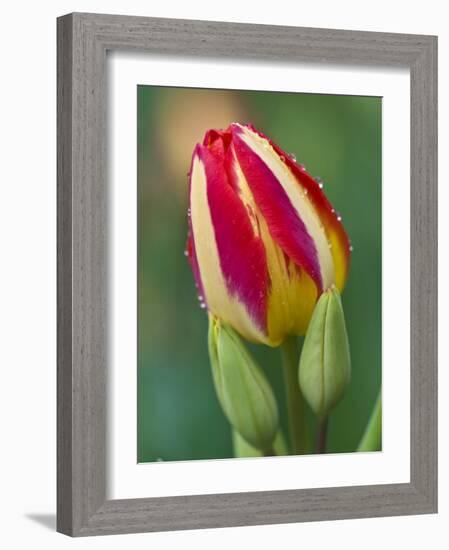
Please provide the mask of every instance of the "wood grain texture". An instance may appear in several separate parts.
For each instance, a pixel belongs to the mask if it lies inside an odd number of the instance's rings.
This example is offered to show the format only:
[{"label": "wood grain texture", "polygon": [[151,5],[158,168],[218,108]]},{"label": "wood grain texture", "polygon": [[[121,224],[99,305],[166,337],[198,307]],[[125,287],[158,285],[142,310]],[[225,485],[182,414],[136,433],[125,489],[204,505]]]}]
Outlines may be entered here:
[{"label": "wood grain texture", "polygon": [[72,238],[71,226],[72,214],[71,178],[72,154],[71,146],[72,102],[71,96],[73,83],[72,74],[72,31],[71,18],[58,19],[57,68],[57,94],[58,98],[57,129],[58,150],[57,161],[57,250],[58,254],[57,269],[57,316],[58,320],[57,335],[57,484],[58,511],[57,516],[57,529],[62,532],[70,533],[72,528],[72,504],[73,500],[72,483],[72,385],[71,381],[72,359],[72,326],[71,322],[72,306],[72,260],[71,256]]},{"label": "wood grain texture", "polygon": [[[71,14],[58,19],[58,510],[58,531],[74,536],[265,524],[395,515],[429,513],[437,511],[437,38],[429,36],[238,24],[91,14]],[[369,486],[120,500],[106,501],[106,400],[108,333],[107,285],[108,199],[106,164],[106,52],[111,49],[186,56],[242,58],[296,62],[303,61],[399,66],[409,67],[411,75],[411,483]]]}]

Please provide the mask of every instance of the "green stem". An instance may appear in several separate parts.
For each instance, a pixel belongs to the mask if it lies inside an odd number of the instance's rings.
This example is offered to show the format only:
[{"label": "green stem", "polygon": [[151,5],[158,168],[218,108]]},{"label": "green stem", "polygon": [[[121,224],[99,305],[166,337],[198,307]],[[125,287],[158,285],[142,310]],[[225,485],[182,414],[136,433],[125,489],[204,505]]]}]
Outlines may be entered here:
[{"label": "green stem", "polygon": [[308,437],[305,420],[305,411],[303,398],[299,387],[298,376],[299,353],[296,336],[289,336],[284,341],[281,347],[284,380],[286,391],[289,427],[291,450],[294,455],[308,453]]},{"label": "green stem", "polygon": [[326,452],[326,444],[328,428],[328,415],[319,421],[316,440],[316,454],[322,454]]},{"label": "green stem", "polygon": [[381,393],[380,391],[364,433],[357,449],[358,452],[364,452],[377,451],[381,450],[382,438],[382,416]]}]

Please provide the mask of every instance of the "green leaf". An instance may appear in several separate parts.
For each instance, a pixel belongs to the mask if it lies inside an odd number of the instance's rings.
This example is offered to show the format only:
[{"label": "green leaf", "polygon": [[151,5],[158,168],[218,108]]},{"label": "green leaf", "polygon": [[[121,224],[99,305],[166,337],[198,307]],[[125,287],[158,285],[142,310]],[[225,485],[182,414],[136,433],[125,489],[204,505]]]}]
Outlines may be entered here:
[{"label": "green leaf", "polygon": [[357,449],[358,452],[368,452],[381,450],[382,444],[382,415],[381,392],[379,394],[364,433]]},{"label": "green leaf", "polygon": [[230,423],[249,444],[264,452],[271,452],[278,427],[278,411],[275,397],[267,379],[236,332],[229,326],[210,316],[209,335],[209,351],[213,377],[217,395],[223,410]]},{"label": "green leaf", "polygon": [[336,288],[332,288],[322,294],[317,303],[307,330],[300,359],[299,372],[299,383],[304,396],[315,413],[321,418],[327,416],[329,412],[340,400],[350,380],[350,353],[341,298]]}]

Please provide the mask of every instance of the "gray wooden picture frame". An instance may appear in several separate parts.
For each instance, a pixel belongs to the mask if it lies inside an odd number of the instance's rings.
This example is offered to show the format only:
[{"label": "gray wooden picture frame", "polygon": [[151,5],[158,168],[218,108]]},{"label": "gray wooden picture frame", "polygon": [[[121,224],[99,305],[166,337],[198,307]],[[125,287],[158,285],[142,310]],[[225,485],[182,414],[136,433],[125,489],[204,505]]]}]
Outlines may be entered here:
[{"label": "gray wooden picture frame", "polygon": [[[437,512],[437,37],[428,36],[271,26],[75,13],[58,18],[58,406],[58,436],[57,530],[75,536],[251,525],[428,513]],[[106,54],[107,50],[127,50],[161,54],[360,64],[409,67],[411,76],[411,365],[411,478],[409,483],[361,486],[116,500],[106,499],[106,388],[108,359],[107,346],[107,244],[108,240],[106,150]]]}]

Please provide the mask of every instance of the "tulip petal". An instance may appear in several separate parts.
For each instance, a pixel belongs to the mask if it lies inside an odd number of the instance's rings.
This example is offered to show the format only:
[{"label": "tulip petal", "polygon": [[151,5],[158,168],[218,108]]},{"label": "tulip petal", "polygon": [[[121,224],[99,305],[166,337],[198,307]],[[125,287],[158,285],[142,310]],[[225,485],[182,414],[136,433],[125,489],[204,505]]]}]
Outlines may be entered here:
[{"label": "tulip petal", "polygon": [[351,253],[351,243],[339,216],[314,178],[300,165],[290,156],[285,154],[281,148],[269,138],[256,130],[253,126],[249,125],[250,130],[269,143],[279,157],[282,157],[296,179],[302,192],[306,193],[317,213],[322,223],[331,247],[331,252],[333,259],[335,274],[335,284],[341,293],[344,288],[349,270]]},{"label": "tulip petal", "polygon": [[321,220],[331,247],[331,252],[333,260],[335,275],[335,284],[339,291],[343,291],[349,271],[351,255],[351,246],[349,238],[337,213],[328,200],[313,177],[304,170],[303,170],[291,159],[287,159],[286,162],[290,167],[298,182],[301,187],[308,190],[308,195],[318,214]]},{"label": "tulip petal", "polygon": [[195,244],[191,227],[190,220],[189,218],[189,233],[187,238],[186,251],[187,256],[194,276],[195,282],[199,295],[200,301],[205,303],[206,307],[207,305],[204,290],[201,278],[196,251]]},{"label": "tulip petal", "polygon": [[247,127],[232,124],[233,144],[238,160],[255,200],[267,223],[272,237],[292,261],[304,270],[314,281],[319,293],[334,283],[334,268],[328,240],[323,228],[321,221],[311,203],[297,184],[296,180],[277,153],[274,152],[270,143]]},{"label": "tulip petal", "polygon": [[[191,216],[191,210],[189,207],[188,214],[188,233],[185,253],[187,256],[192,270],[199,296],[201,302],[207,306],[207,302],[205,302],[205,295],[200,273],[193,232]],[[191,177],[195,155],[194,153],[188,174],[189,178],[189,198],[191,194]]]},{"label": "tulip petal", "polygon": [[246,338],[252,341],[266,341],[268,276],[264,246],[260,238],[255,234],[246,209],[236,193],[229,184],[223,162],[223,155],[219,152],[213,152],[204,146],[198,145],[195,151],[192,167],[190,199],[193,241],[195,245],[200,278],[209,310],[233,326]]},{"label": "tulip petal", "polygon": [[269,278],[269,289],[267,313],[267,321],[269,340],[268,344],[274,346],[279,345],[287,334],[304,334],[313,311],[318,295],[316,284],[307,273],[292,260],[272,237],[268,225],[255,200],[248,183],[236,158],[235,152],[232,146],[228,149],[226,160],[229,181],[232,188],[237,190],[240,198],[247,208],[254,232],[258,234],[264,244],[266,254]]}]

